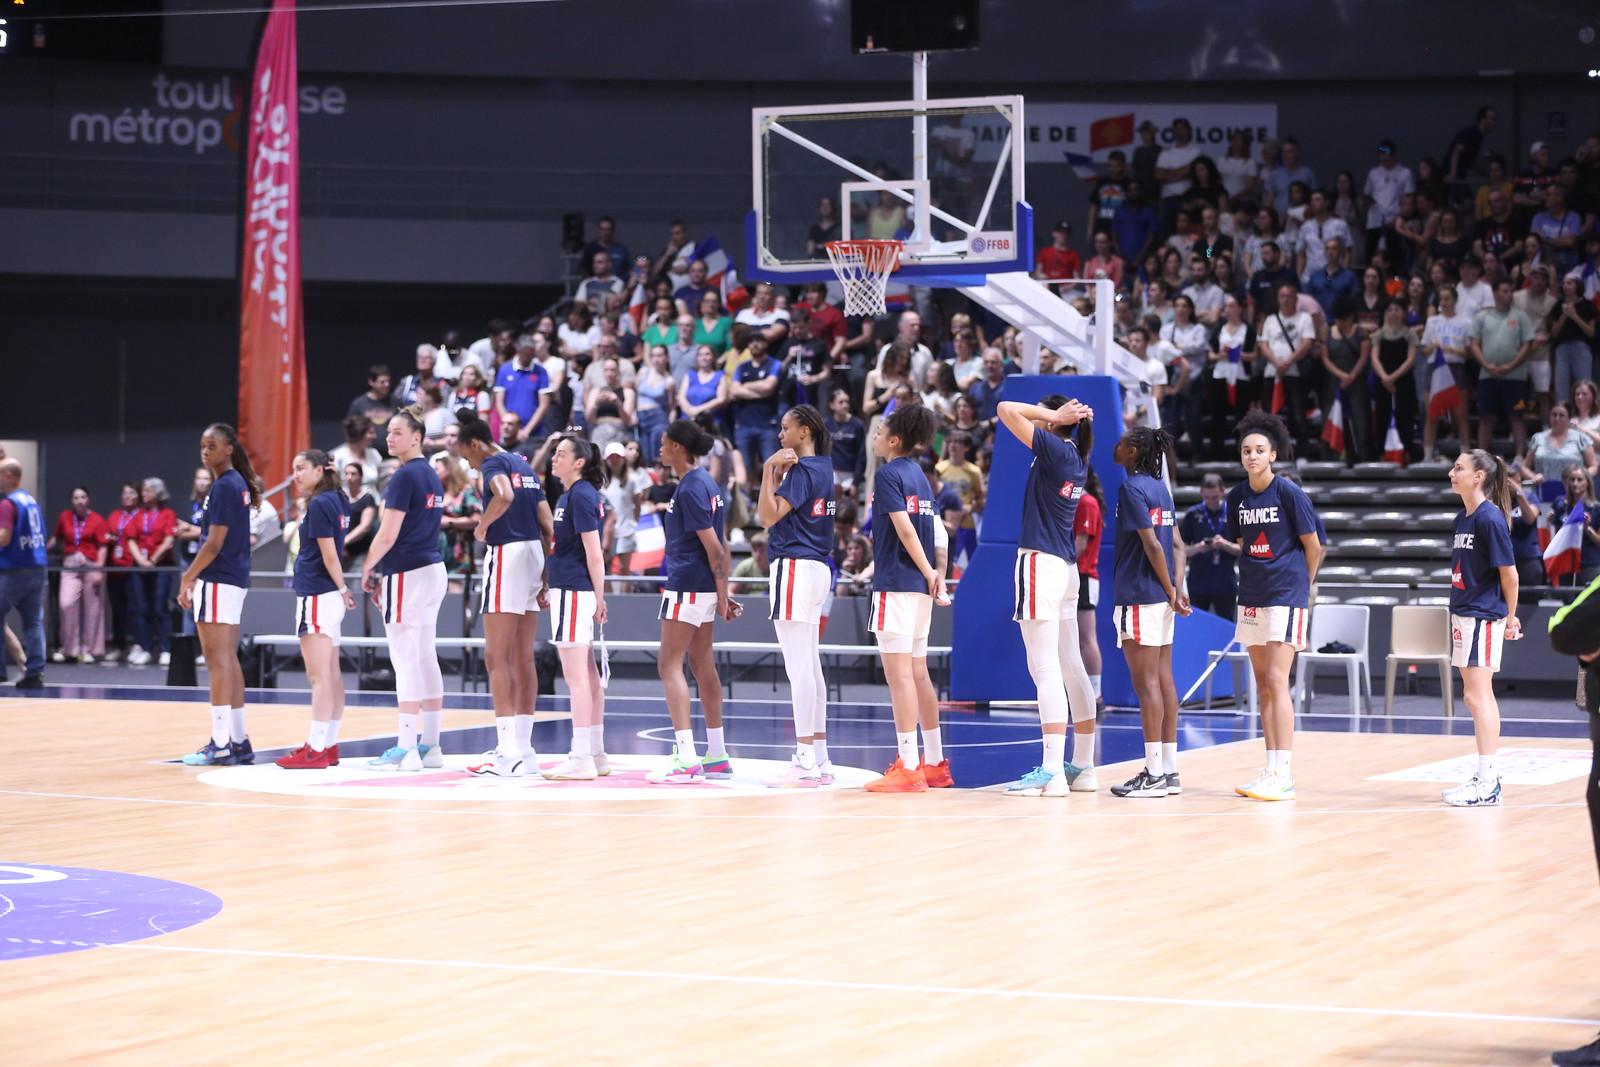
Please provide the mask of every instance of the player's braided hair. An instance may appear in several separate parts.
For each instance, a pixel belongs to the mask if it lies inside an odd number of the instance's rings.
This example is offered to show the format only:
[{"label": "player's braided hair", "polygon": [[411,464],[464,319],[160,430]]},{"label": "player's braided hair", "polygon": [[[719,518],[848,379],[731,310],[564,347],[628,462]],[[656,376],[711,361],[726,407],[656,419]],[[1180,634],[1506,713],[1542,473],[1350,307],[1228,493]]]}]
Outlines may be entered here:
[{"label": "player's braided hair", "polygon": [[1166,430],[1136,425],[1127,432],[1125,439],[1135,450],[1132,472],[1138,474],[1144,474],[1157,479],[1162,477],[1162,464],[1172,447],[1172,437]]}]

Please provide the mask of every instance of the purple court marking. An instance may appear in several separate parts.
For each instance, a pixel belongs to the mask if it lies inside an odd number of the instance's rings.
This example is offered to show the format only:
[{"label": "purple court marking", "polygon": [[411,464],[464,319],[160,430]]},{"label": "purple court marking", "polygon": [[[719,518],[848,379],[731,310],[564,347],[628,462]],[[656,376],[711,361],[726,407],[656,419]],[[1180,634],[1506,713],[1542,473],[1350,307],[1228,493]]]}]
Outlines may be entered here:
[{"label": "purple court marking", "polygon": [[222,899],[197,887],[168,880],[104,870],[0,862],[0,960],[35,957],[135,941],[181,930],[209,919],[222,910]]}]

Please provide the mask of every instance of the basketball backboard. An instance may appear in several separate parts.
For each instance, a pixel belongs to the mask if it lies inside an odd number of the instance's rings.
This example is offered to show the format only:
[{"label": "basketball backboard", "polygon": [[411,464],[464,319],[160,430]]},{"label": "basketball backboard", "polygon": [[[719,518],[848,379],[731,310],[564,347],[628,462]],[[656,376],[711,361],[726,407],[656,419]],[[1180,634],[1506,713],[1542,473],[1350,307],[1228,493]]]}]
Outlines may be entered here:
[{"label": "basketball backboard", "polygon": [[823,198],[831,198],[839,221],[835,238],[899,238],[906,243],[895,278],[906,280],[1032,269],[1032,214],[1024,198],[1023,98],[1010,96],[755,108],[752,113],[753,208],[747,220],[746,272],[756,278],[792,283],[833,278],[826,251],[810,238]]}]

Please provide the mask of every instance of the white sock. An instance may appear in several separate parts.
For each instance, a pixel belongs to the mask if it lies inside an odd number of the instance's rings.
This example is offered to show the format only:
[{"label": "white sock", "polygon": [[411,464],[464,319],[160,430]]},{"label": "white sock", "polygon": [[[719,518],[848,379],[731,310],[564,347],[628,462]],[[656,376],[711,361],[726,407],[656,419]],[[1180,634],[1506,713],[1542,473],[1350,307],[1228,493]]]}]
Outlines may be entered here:
[{"label": "white sock", "polygon": [[925,725],[922,729],[922,737],[925,762],[930,765],[935,765],[943,761],[942,742],[942,727],[936,726],[930,731]]},{"label": "white sock", "polygon": [[413,749],[417,747],[418,742],[419,720],[417,715],[401,713],[398,718],[397,741],[397,746],[403,749]]},{"label": "white sock", "polygon": [[820,767],[828,765],[830,761],[827,746],[827,739],[818,737],[814,740],[813,747],[815,754],[816,765]]},{"label": "white sock", "polygon": [[589,727],[590,755],[600,755],[605,753],[605,743],[602,723],[597,723]]},{"label": "white sock", "polygon": [[1102,676],[1097,674],[1091,674],[1089,677],[1091,687],[1096,698],[1102,697]]},{"label": "white sock", "polygon": [[514,716],[496,716],[494,722],[497,742],[496,747],[497,753],[505,756],[520,755],[520,749],[516,744]]},{"label": "white sock", "polygon": [[514,716],[515,726],[514,738],[516,746],[516,750],[522,753],[531,753],[535,751],[532,741],[532,734],[534,717],[532,713],[519,713]]},{"label": "white sock", "polygon": [[1162,755],[1165,774],[1176,774],[1178,770],[1177,756],[1178,750],[1178,744],[1162,742]]},{"label": "white sock", "polygon": [[724,732],[725,728],[711,728],[707,727],[707,758],[725,758],[727,754]]},{"label": "white sock", "polygon": [[1164,775],[1160,742],[1144,742],[1144,750],[1145,770],[1149,775],[1158,777]]},{"label": "white sock", "polygon": [[683,759],[692,762],[698,758],[694,736],[692,730],[675,730],[675,745],[678,752]]},{"label": "white sock", "polygon": [[245,707],[229,707],[229,731],[232,742],[244,742],[248,737],[246,729]]},{"label": "white sock", "polygon": [[1268,749],[1266,753],[1266,769],[1270,772],[1276,771],[1278,764],[1278,754],[1276,750]]},{"label": "white sock", "polygon": [[213,706],[211,710],[212,716],[212,743],[218,747],[224,747],[230,742],[230,708],[226,706]]},{"label": "white sock", "polygon": [[442,710],[422,710],[421,715],[421,742],[430,746],[439,745],[440,739]]},{"label": "white sock", "polygon": [[1495,764],[1496,757],[1492,755],[1480,755],[1478,759],[1478,776],[1485,780],[1493,780],[1497,775]]},{"label": "white sock", "polygon": [[334,719],[327,723],[327,744],[330,746],[337,745],[342,719]]},{"label": "white sock", "polygon": [[308,741],[309,747],[318,752],[324,751],[328,746],[329,723],[313,720],[310,726]]},{"label": "white sock", "polygon": [[1097,738],[1097,732],[1078,732],[1073,733],[1074,738],[1072,756],[1072,763],[1083,771],[1095,767],[1095,745]]},{"label": "white sock", "polygon": [[817,766],[814,744],[797,743],[796,754],[801,766],[811,770]]},{"label": "white sock", "polygon": [[571,755],[579,757],[591,755],[591,727],[574,725],[572,731]]},{"label": "white sock", "polygon": [[1061,774],[1064,770],[1066,747],[1066,734],[1043,734],[1043,769],[1052,774]]},{"label": "white sock", "polygon": [[917,736],[916,729],[908,732],[896,732],[898,756],[904,767],[913,771],[918,765],[916,740]]},{"label": "white sock", "polygon": [[1292,751],[1288,750],[1280,750],[1278,754],[1277,770],[1279,774],[1286,776],[1290,776],[1291,772],[1291,763]]}]

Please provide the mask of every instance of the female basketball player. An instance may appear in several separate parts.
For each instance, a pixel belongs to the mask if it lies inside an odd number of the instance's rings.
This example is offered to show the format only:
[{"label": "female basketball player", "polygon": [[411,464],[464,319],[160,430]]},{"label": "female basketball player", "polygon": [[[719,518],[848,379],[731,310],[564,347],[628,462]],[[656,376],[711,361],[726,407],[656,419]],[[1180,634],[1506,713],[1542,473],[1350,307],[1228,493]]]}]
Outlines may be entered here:
[{"label": "female basketball player", "polygon": [[324,451],[307,450],[294,457],[292,472],[296,490],[308,498],[299,533],[299,550],[294,564],[295,624],[312,694],[312,718],[306,743],[275,762],[286,769],[321,769],[339,765],[337,741],[344,708],[344,692],[339,660],[341,625],[346,612],[357,605],[353,594],[346,585],[341,561],[351,513],[334,463]]},{"label": "female basketball player", "polygon": [[[872,518],[874,545],[874,570],[868,627],[877,637],[891,699],[897,739],[898,756],[885,774],[864,787],[871,792],[917,792],[954,785],[947,761],[942,754],[938,701],[927,667],[927,641],[934,601],[944,599],[944,579],[936,565],[935,527],[938,523],[929,482],[913,456],[933,439],[937,417],[921,404],[899,407],[875,426],[872,448],[881,462],[873,476]],[[923,730],[923,761],[918,764],[916,743],[919,720]]]},{"label": "female basketball player", "polygon": [[386,486],[381,521],[364,563],[362,586],[382,612],[394,671],[398,713],[397,743],[368,764],[379,769],[413,771],[444,766],[440,741],[443,683],[436,648],[437,615],[446,590],[447,578],[439,547],[444,489],[432,465],[423,456],[424,424],[412,409],[397,412],[387,423],[388,453],[401,463]]},{"label": "female basketball player", "polygon": [[496,747],[486,760],[468,767],[472,774],[517,778],[538,769],[531,735],[539,683],[533,656],[537,633],[537,614],[546,603],[544,544],[553,523],[541,481],[526,459],[495,444],[490,426],[471,409],[457,411],[460,452],[479,474],[487,502],[473,536],[487,545],[479,610],[485,632],[485,657],[495,715]]},{"label": "female basketball player", "polygon": [[[1074,521],[1074,542],[1080,579],[1077,621],[1081,656],[1095,697],[1097,714],[1102,705],[1102,661],[1097,629],[1097,611],[1100,593],[1098,566],[1104,527],[1104,501],[1098,476],[1090,464],[1086,469],[1085,491],[1079,502]],[[1080,757],[1087,757],[1091,766],[1093,754],[1092,750],[1082,753],[1072,752],[1073,762],[1081,766]]]},{"label": "female basketball player", "polygon": [[826,746],[826,683],[823,676],[819,648],[822,612],[833,579],[829,564],[834,534],[835,500],[830,441],[820,412],[812,405],[798,405],[783,415],[779,430],[780,450],[768,458],[763,468],[758,501],[758,520],[769,533],[769,618],[773,621],[790,685],[797,744],[788,769],[765,784],[781,788],[814,788],[834,780]]},{"label": "female basketball player", "polygon": [[600,454],[593,444],[577,436],[563,437],[554,449],[550,467],[563,489],[554,514],[554,543],[548,572],[554,593],[551,615],[551,638],[560,658],[572,708],[573,740],[568,759],[543,774],[549,780],[591,780],[611,773],[603,741],[604,688],[593,651],[596,629],[607,621],[601,533],[604,519],[600,488],[604,474]]},{"label": "female basketball player", "polygon": [[204,431],[201,441],[201,461],[212,473],[213,481],[205,503],[200,550],[181,578],[178,606],[193,613],[209,679],[212,721],[211,739],[199,750],[182,758],[184,763],[192,766],[250,764],[255,759],[245,724],[243,675],[237,655],[239,621],[250,580],[250,510],[261,503],[261,488],[246,451],[233,427],[216,422]]},{"label": "female basketball player", "polygon": [[1449,472],[1451,487],[1462,499],[1465,509],[1455,518],[1450,606],[1453,665],[1460,670],[1465,701],[1474,719],[1479,767],[1466,783],[1441,795],[1446,805],[1466,807],[1499,805],[1503,793],[1495,764],[1500,728],[1499,708],[1492,687],[1493,675],[1499,671],[1505,641],[1522,637],[1516,610],[1520,586],[1510,536],[1510,489],[1506,464],[1499,457],[1479,448],[1460,454]]},{"label": "female basketball player", "polygon": [[[712,478],[696,461],[712,449],[716,439],[689,420],[677,420],[667,428],[660,446],[660,459],[679,481],[665,515],[667,578],[658,615],[662,623],[659,670],[675,734],[673,761],[666,770],[649,775],[651,781],[680,785],[704,779],[728,779],[733,776],[724,736],[720,682],[712,645],[714,621],[719,615],[730,622],[740,614],[740,606],[731,598],[728,586],[729,567],[721,511],[726,505]],[[697,756],[692,728],[689,692],[682,668],[686,654],[694,672],[707,726],[707,753],[703,761]]]},{"label": "female basketball player", "polygon": [[1296,793],[1291,768],[1294,714],[1288,679],[1295,654],[1307,647],[1311,586],[1325,553],[1318,535],[1319,521],[1308,497],[1299,486],[1274,474],[1271,465],[1280,458],[1292,459],[1287,428],[1280,417],[1255,411],[1239,422],[1237,432],[1246,481],[1231,489],[1227,498],[1227,536],[1240,546],[1237,642],[1248,652],[1258,696],[1268,764],[1254,779],[1235,788],[1238,794],[1263,801],[1292,800]]},{"label": "female basketball player", "polygon": [[[1018,552],[1014,569],[1015,619],[1020,625],[1030,673],[1036,684],[1043,739],[1043,762],[1006,790],[1008,797],[1062,797],[1072,790],[1092,791],[1098,786],[1092,763],[1095,721],[1094,694],[1081,657],[1077,624],[1080,579],[1073,528],[1088,469],[1082,455],[1092,449],[1092,408],[1053,394],[1036,405],[1002,401],[997,410],[1000,421],[1033,455],[1024,490]],[[1065,765],[1068,721],[1076,724],[1072,770]],[[1076,442],[1066,438],[1076,425]],[[1087,767],[1077,760],[1088,755]]]},{"label": "female basketball player", "polygon": [[1177,764],[1178,697],[1172,673],[1172,650],[1176,615],[1189,615],[1190,605],[1181,591],[1183,576],[1181,544],[1176,534],[1174,501],[1162,476],[1164,459],[1170,454],[1172,439],[1165,430],[1134,426],[1118,443],[1112,457],[1127,473],[1119,492],[1115,525],[1113,587],[1118,644],[1124,654],[1140,708],[1146,765],[1132,779],[1111,790],[1118,797],[1163,797],[1182,793]]}]

